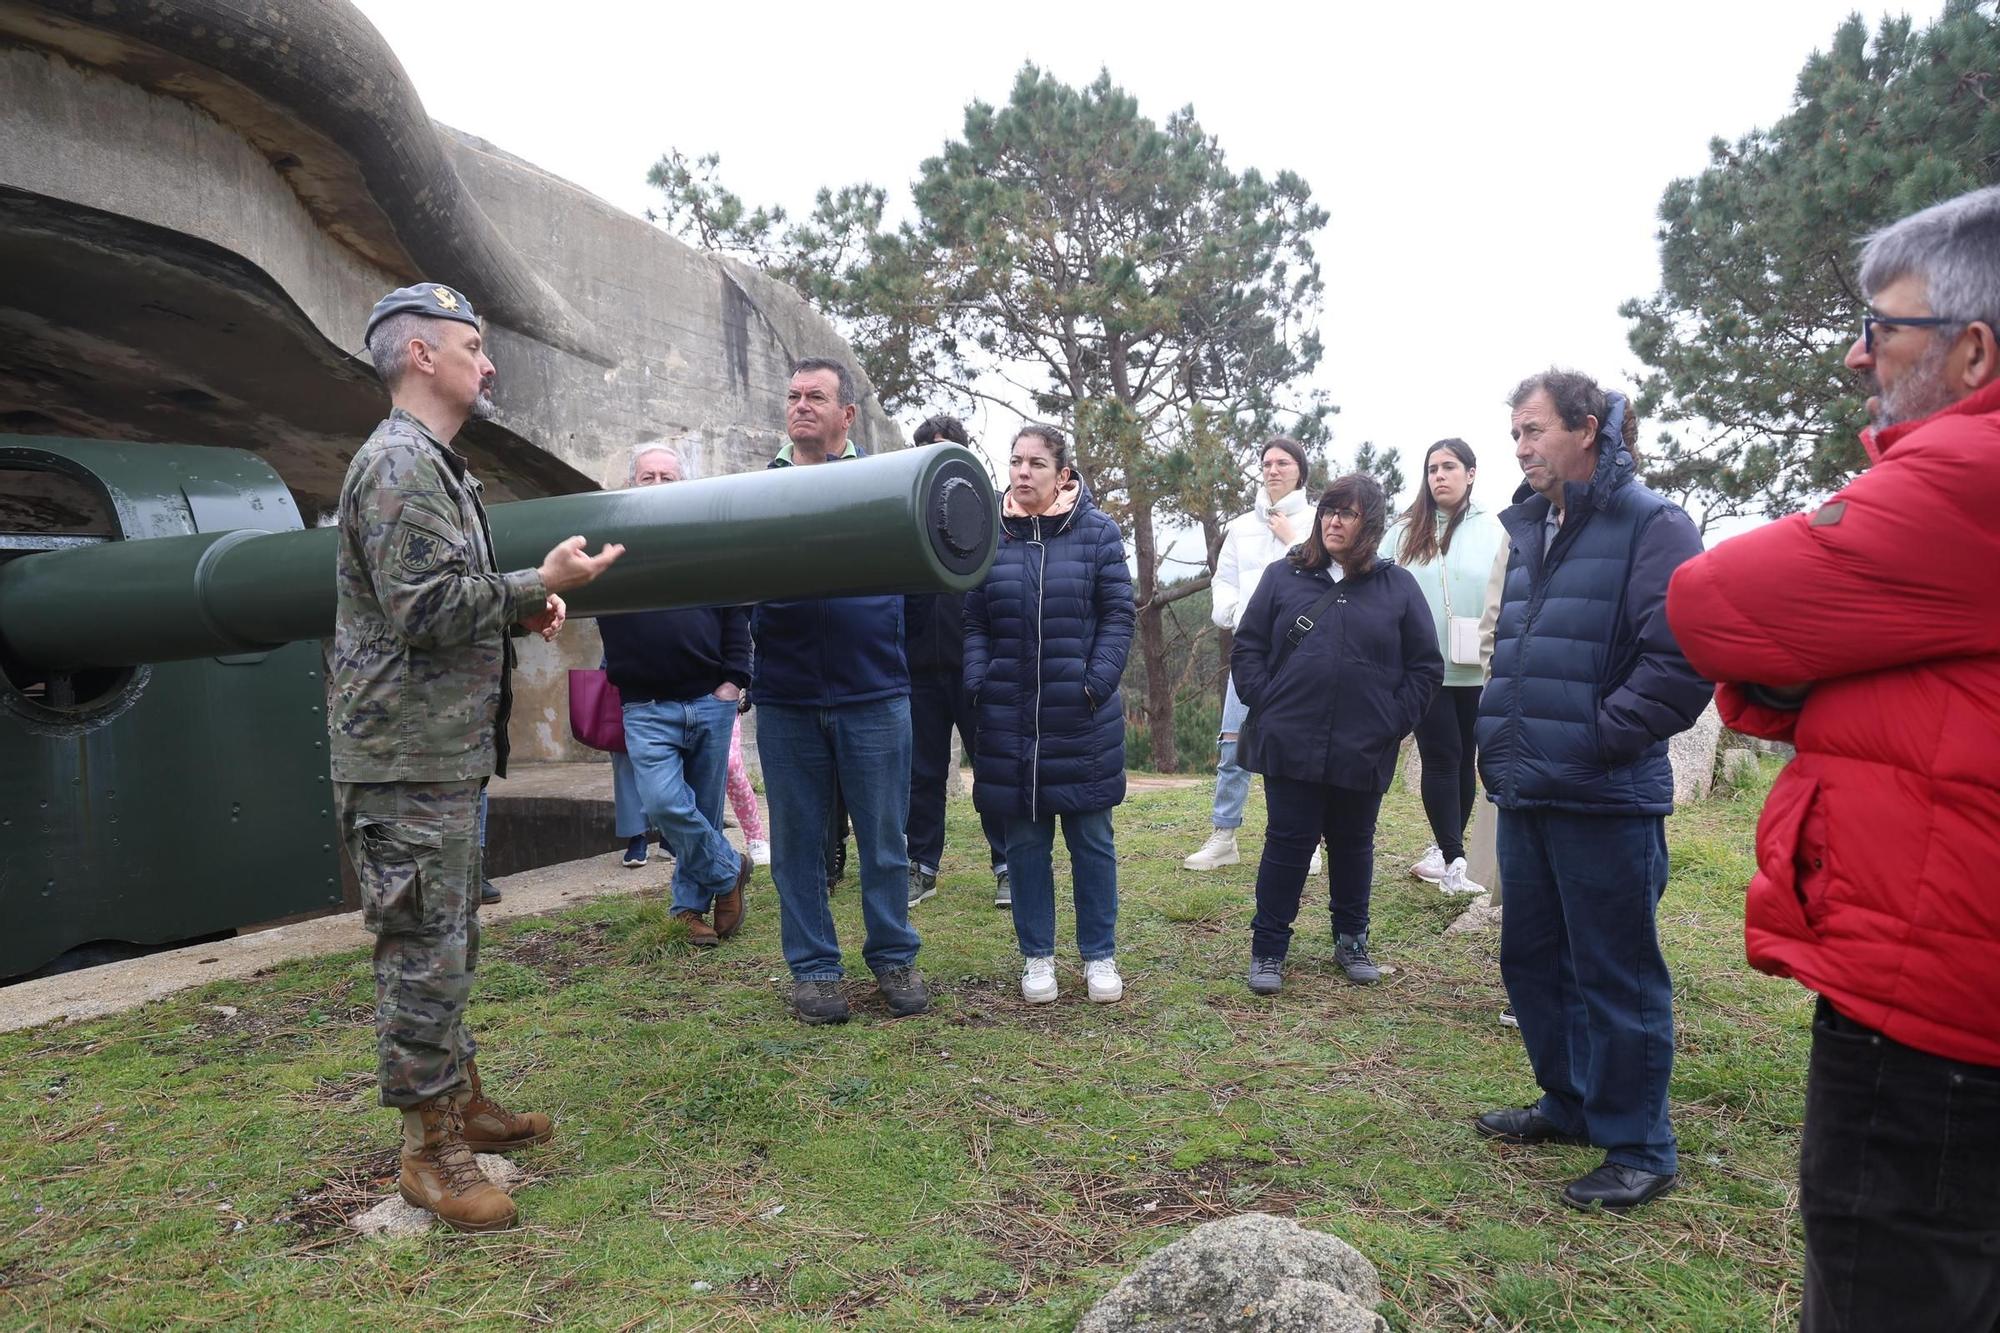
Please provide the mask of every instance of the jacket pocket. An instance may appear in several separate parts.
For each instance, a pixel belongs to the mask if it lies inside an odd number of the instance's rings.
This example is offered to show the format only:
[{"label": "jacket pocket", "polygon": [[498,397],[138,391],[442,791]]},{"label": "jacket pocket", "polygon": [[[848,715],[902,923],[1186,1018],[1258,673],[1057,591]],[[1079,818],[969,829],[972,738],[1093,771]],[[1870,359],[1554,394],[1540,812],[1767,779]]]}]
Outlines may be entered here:
[{"label": "jacket pocket", "polygon": [[1826,837],[1827,827],[1819,782],[1790,770],[1773,789],[1760,817],[1757,838],[1758,868],[1773,892],[1796,904],[1804,926],[1815,933],[1825,910],[1828,874]]},{"label": "jacket pocket", "polygon": [[424,878],[436,874],[445,841],[442,819],[359,816],[350,845],[359,884],[364,928],[374,934],[418,934],[424,923]]}]

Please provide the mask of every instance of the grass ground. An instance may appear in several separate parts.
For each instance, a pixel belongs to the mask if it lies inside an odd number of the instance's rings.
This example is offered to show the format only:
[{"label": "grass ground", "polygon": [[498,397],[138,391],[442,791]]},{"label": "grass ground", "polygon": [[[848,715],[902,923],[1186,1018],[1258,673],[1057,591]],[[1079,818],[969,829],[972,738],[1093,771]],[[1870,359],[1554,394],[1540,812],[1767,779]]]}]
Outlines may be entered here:
[{"label": "grass ground", "polygon": [[[384,1243],[357,1239],[341,1219],[393,1188],[395,1119],[373,1102],[370,971],[359,953],[285,967],[86,1024],[0,1036],[0,1326],[350,1328],[551,1326],[620,1329],[1065,1329],[1137,1259],[1202,1220],[1253,1208],[1288,1214],[1349,1239],[1380,1266],[1394,1327],[1753,1329],[1792,1323],[1801,1258],[1794,1180],[1809,1008],[1804,991],[1748,971],[1741,957],[1741,901],[1761,787],[1673,817],[1673,879],[1660,919],[1677,984],[1679,1051],[1672,1088],[1684,1187],[1629,1220],[1562,1207],[1560,1186],[1598,1161],[1588,1148],[1496,1148],[1472,1135],[1475,1111],[1531,1099],[1517,1036],[1495,1021],[1502,1003],[1493,939],[1444,936],[1457,906],[1399,872],[1427,840],[1415,798],[1393,793],[1382,817],[1373,940],[1397,973],[1375,989],[1350,988],[1331,967],[1325,914],[1307,911],[1284,996],[1259,1002],[1243,988],[1252,865],[1207,877],[1177,869],[1207,831],[1205,788],[1143,792],[1120,810],[1122,1005],[1089,1006],[1068,947],[1060,1003],[1032,1011],[1019,1004],[1011,926],[991,905],[969,806],[955,804],[944,889],[915,911],[936,1003],[929,1016],[893,1022],[864,981],[849,1026],[811,1030],[786,1018],[774,899],[760,871],[744,936],[705,957],[680,953],[643,900],[604,901],[490,931],[472,1010],[488,1080],[511,1104],[553,1112],[559,1137],[526,1155],[521,1230]],[[844,939],[859,946],[858,894],[851,879],[834,900]],[[1255,799],[1245,849],[1261,845]]]}]

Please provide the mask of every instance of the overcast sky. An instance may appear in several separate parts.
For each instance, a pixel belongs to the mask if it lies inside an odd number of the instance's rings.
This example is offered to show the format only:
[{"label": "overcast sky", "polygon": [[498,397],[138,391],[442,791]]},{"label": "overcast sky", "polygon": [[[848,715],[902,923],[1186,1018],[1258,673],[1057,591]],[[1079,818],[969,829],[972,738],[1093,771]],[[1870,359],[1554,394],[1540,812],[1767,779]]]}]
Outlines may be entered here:
[{"label": "overcast sky", "polygon": [[[430,113],[637,212],[652,202],[645,171],[668,147],[721,153],[724,180],[747,200],[805,213],[818,186],[868,180],[889,189],[892,211],[905,208],[918,163],[959,132],[969,99],[1003,102],[1024,60],[1080,85],[1105,67],[1156,122],[1189,102],[1236,167],[1299,171],[1331,218],[1317,246],[1327,285],[1319,382],[1340,406],[1333,443],[1341,460],[1364,438],[1401,448],[1413,480],[1425,445],[1447,435],[1468,439],[1508,492],[1516,483],[1503,398],[1522,375],[1554,363],[1586,370],[1611,387],[1630,387],[1638,374],[1616,306],[1658,285],[1655,208],[1668,181],[1703,169],[1711,137],[1735,138],[1786,113],[1801,65],[1857,7],[1873,29],[1886,12],[1930,22],[1942,6],[1856,6],[1849,0],[1681,0],[1677,4],[1489,3],[1307,7],[1264,3],[1114,5],[1025,3],[963,11],[937,5],[665,5],[594,0],[489,0],[475,7],[357,0],[402,60]],[[999,438],[1016,422],[992,411],[974,427]]]}]

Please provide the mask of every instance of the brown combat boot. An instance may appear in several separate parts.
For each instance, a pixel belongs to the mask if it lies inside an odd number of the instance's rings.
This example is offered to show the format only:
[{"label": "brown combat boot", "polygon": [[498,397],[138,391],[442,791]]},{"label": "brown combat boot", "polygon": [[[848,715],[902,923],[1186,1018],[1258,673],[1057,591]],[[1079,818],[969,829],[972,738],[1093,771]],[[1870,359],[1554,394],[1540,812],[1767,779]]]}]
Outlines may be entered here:
[{"label": "brown combat boot", "polygon": [[462,1122],[462,1138],[472,1152],[502,1153],[547,1141],[554,1134],[551,1117],[540,1113],[512,1113],[484,1096],[475,1061],[468,1060],[465,1065],[470,1090],[456,1094],[455,1098]]},{"label": "brown combat boot", "polygon": [[720,939],[729,939],[740,929],[745,913],[745,890],[753,868],[753,863],[746,852],[741,858],[739,871],[731,890],[713,900],[714,929]]},{"label": "brown combat boot", "polygon": [[683,909],[673,914],[674,919],[684,922],[688,930],[688,941],[691,946],[698,948],[713,948],[719,944],[719,938],[716,932],[708,923],[702,914],[691,909]]},{"label": "brown combat boot", "polygon": [[514,1224],[517,1214],[513,1200],[484,1177],[462,1137],[460,1121],[452,1096],[446,1094],[403,1110],[403,1143],[398,1191],[407,1204],[429,1211],[455,1230],[479,1232],[506,1229]]}]

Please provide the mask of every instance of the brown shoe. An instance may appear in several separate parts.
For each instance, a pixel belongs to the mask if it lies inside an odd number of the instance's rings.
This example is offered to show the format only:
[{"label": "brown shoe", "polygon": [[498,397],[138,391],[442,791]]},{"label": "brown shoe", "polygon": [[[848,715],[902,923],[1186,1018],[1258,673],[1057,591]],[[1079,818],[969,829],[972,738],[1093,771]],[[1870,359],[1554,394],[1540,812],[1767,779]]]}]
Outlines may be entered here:
[{"label": "brown shoe", "polygon": [[466,1069],[470,1082],[469,1091],[458,1093],[455,1100],[462,1122],[462,1139],[472,1152],[503,1153],[549,1140],[554,1133],[551,1117],[540,1113],[512,1113],[484,1096],[475,1061],[467,1061]]},{"label": "brown shoe", "polygon": [[686,923],[689,935],[689,943],[695,948],[713,948],[719,944],[719,938],[716,932],[707,922],[702,914],[691,909],[683,909],[672,914],[675,919]]},{"label": "brown shoe", "polygon": [[753,864],[746,852],[741,858],[739,871],[731,890],[713,900],[714,930],[719,939],[729,939],[740,929],[745,913],[745,890],[753,869]]},{"label": "brown shoe", "polygon": [[453,1096],[446,1094],[403,1110],[403,1145],[400,1162],[399,1193],[406,1203],[431,1212],[454,1230],[480,1232],[506,1229],[516,1223],[517,1207],[508,1195],[490,1183],[477,1165],[462,1136],[460,1120]]}]

